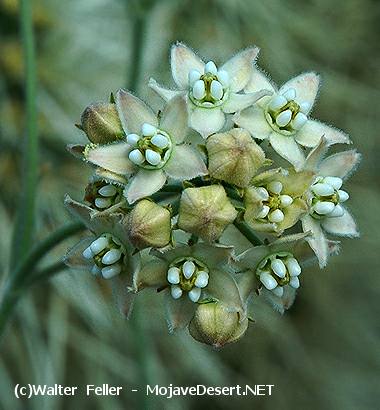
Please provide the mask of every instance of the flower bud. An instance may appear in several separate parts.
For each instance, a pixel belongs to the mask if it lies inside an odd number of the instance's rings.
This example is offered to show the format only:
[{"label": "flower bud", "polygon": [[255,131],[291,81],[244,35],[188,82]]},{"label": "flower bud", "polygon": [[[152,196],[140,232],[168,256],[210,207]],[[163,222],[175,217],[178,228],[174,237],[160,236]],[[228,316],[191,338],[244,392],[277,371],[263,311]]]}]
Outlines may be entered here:
[{"label": "flower bud", "polygon": [[122,138],[124,134],[120,120],[116,109],[116,105],[111,103],[96,103],[88,106],[81,115],[81,126],[90,141],[94,143],[98,143],[102,144],[109,143],[118,139]]},{"label": "flower bud", "polygon": [[230,202],[223,187],[219,185],[212,185],[198,188],[188,188],[183,191],[180,202],[178,225],[180,229],[194,234],[200,237],[207,242],[212,242],[219,238],[228,224],[232,223],[237,216],[237,212],[234,207]]},{"label": "flower bud", "polygon": [[169,210],[149,200],[144,199],[139,201],[130,213],[128,217],[128,232],[130,240],[137,248],[141,249],[149,247],[160,248],[165,246],[170,242],[171,236],[171,216]]},{"label": "flower bud", "polygon": [[215,134],[209,137],[207,141],[206,146],[208,152],[209,166],[208,166],[211,177],[222,180],[240,187],[247,187],[259,168],[264,164],[265,158],[264,152],[255,142],[247,131],[239,128],[234,128],[227,132]]},{"label": "flower bud", "polygon": [[219,348],[229,343],[235,342],[243,336],[248,326],[248,319],[246,318],[240,322],[239,319],[239,313],[235,312],[230,312],[221,304],[217,302],[200,304],[197,308],[194,316],[189,325],[189,332],[194,339],[200,342]]}]

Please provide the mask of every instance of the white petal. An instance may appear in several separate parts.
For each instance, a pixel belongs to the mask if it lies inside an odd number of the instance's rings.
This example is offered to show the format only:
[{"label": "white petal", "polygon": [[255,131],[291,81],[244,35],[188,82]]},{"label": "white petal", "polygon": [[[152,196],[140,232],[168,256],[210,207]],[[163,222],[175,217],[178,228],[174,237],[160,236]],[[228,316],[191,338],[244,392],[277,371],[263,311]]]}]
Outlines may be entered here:
[{"label": "white petal", "polygon": [[293,137],[289,136],[285,136],[277,133],[272,133],[269,138],[271,145],[276,152],[285,159],[290,162],[294,166],[297,171],[304,165],[305,158],[303,153],[295,141]]},{"label": "white petal", "polygon": [[223,96],[223,87],[221,83],[219,81],[213,80],[211,83],[210,87],[210,91],[212,96],[215,100],[220,100]]},{"label": "white petal", "polygon": [[269,109],[273,110],[274,111],[278,110],[287,104],[287,100],[284,96],[276,94],[271,100],[269,104]]},{"label": "white petal", "polygon": [[208,171],[206,166],[203,161],[199,153],[192,147],[188,145],[176,145],[173,149],[171,157],[164,167],[164,170],[167,175],[174,179],[181,180],[189,180],[199,176],[207,175]]},{"label": "white petal", "polygon": [[333,211],[335,207],[334,203],[326,201],[320,201],[315,204],[314,208],[317,213],[321,215],[325,215],[329,214]]},{"label": "white petal", "polygon": [[152,137],[154,138],[151,139],[151,143],[157,147],[161,148],[162,149],[166,148],[169,144],[167,137],[161,134],[158,134]]},{"label": "white petal", "polygon": [[276,296],[281,298],[283,296],[284,292],[284,288],[279,286],[272,290],[272,291]]},{"label": "white petal", "polygon": [[108,279],[109,279],[116,276],[116,275],[120,274],[121,270],[121,265],[117,264],[116,264],[102,268],[102,274],[103,278]]},{"label": "white petal", "polygon": [[277,285],[277,281],[267,272],[263,272],[260,276],[260,280],[265,287],[266,289],[270,290],[274,289]]},{"label": "white petal", "polygon": [[301,274],[301,268],[298,262],[295,258],[287,258],[285,262],[286,265],[290,276],[297,276]]},{"label": "white petal", "polygon": [[177,85],[182,89],[186,89],[188,86],[188,82],[189,74],[191,70],[196,70],[203,73],[204,68],[204,64],[198,56],[189,48],[186,45],[180,43],[174,44],[171,49],[171,69],[173,78]]},{"label": "white petal", "polygon": [[290,121],[292,116],[292,112],[290,110],[286,110],[277,115],[276,120],[276,122],[279,127],[283,127],[287,125]]},{"label": "white petal", "polygon": [[225,88],[227,88],[228,87],[230,82],[229,81],[229,76],[227,71],[223,70],[219,70],[217,74],[217,77],[219,81],[223,86]]},{"label": "white petal", "polygon": [[361,159],[361,155],[355,150],[351,150],[347,151],[341,152],[330,156],[323,160],[320,166],[320,174],[324,176],[334,175],[343,179],[347,179],[351,175],[358,165]]},{"label": "white petal", "polygon": [[190,115],[190,126],[199,133],[205,138],[214,133],[219,131],[224,125],[225,121],[225,115],[220,108],[206,108],[194,107]]},{"label": "white petal", "polygon": [[273,271],[278,277],[283,278],[286,276],[286,268],[284,263],[279,259],[274,259],[271,263],[271,267]]},{"label": "white petal", "polygon": [[251,78],[249,82],[245,88],[245,92],[255,92],[264,89],[266,89],[275,93],[277,92],[276,88],[268,76],[261,70],[255,66],[254,65]]},{"label": "white petal", "polygon": [[161,86],[152,78],[150,78],[148,84],[149,87],[154,91],[162,98],[166,101],[168,101],[177,96],[183,94],[183,92],[181,91],[171,90]]},{"label": "white petal", "polygon": [[307,215],[302,218],[302,224],[304,232],[312,231],[312,237],[307,238],[308,243],[313,250],[319,260],[319,264],[321,268],[326,266],[327,262],[328,254],[328,243],[323,232],[321,228],[320,221],[316,219],[309,215]]},{"label": "white petal", "polygon": [[129,153],[128,157],[130,161],[137,165],[143,164],[145,160],[144,156],[139,149],[134,149]]},{"label": "white petal", "polygon": [[294,276],[290,278],[289,285],[295,289],[298,289],[300,285],[300,282],[298,276]]},{"label": "white petal", "polygon": [[312,148],[318,145],[324,135],[322,130],[320,129],[319,124],[314,120],[308,119],[305,123],[299,130],[295,136],[296,141],[301,145],[305,147]]},{"label": "white petal", "polygon": [[191,261],[186,261],[183,265],[182,270],[184,275],[188,280],[194,273],[196,268],[195,264]]},{"label": "white petal", "polygon": [[167,103],[162,113],[160,124],[160,129],[167,132],[173,142],[178,144],[182,142],[187,135],[189,118],[188,120],[188,111],[185,98],[180,96],[173,99]]},{"label": "white petal", "polygon": [[182,295],[182,290],[179,286],[173,285],[175,286],[171,286],[171,296],[175,299],[179,299]]},{"label": "white petal", "polygon": [[127,135],[127,142],[132,146],[136,146],[137,142],[140,140],[140,136],[136,134],[132,133]]},{"label": "white petal", "polygon": [[240,127],[245,129],[255,138],[261,139],[265,139],[271,134],[272,130],[265,117],[263,109],[256,105],[255,106],[248,108],[241,112],[235,115],[233,118],[234,123]]},{"label": "white petal", "polygon": [[110,198],[105,198],[97,197],[99,198],[95,198],[95,206],[98,208],[103,209],[107,208],[111,206],[112,202]]},{"label": "white petal", "polygon": [[312,185],[312,187],[311,188],[314,193],[319,196],[329,196],[334,194],[334,189],[331,185],[324,183],[319,183]]},{"label": "white petal", "polygon": [[82,254],[85,259],[92,259],[94,254],[93,253],[90,246],[88,247],[84,250]]},{"label": "white petal", "polygon": [[132,178],[127,186],[124,191],[124,195],[129,203],[130,205],[139,199],[149,196],[158,191],[165,184],[166,180],[166,176],[162,170],[150,170],[140,169],[136,175]]},{"label": "white petal", "polygon": [[209,61],[209,62],[205,64],[204,71],[205,74],[210,73],[216,75],[218,71],[216,66],[214,62],[213,61]]},{"label": "white petal", "polygon": [[339,190],[341,187],[343,183],[342,179],[338,177],[328,176],[323,179],[324,183],[328,184],[337,190]]},{"label": "white petal", "polygon": [[[342,131],[323,123],[309,118],[307,122],[297,134],[297,141],[302,145],[311,147],[317,145],[321,137],[324,137],[329,145],[340,143],[349,144],[350,140],[347,134],[343,133]],[[310,145],[306,145],[307,140],[314,141],[314,145],[308,144]],[[304,143],[300,141],[306,141]]]},{"label": "white petal", "polygon": [[180,270],[176,267],[172,267],[168,270],[167,275],[167,279],[169,283],[174,284],[178,284],[180,281]]},{"label": "white petal", "polygon": [[95,255],[102,251],[103,250],[108,246],[108,239],[105,237],[100,237],[93,241],[90,246],[91,250],[93,253]]},{"label": "white petal", "polygon": [[145,157],[148,163],[154,166],[159,164],[161,162],[161,158],[160,154],[150,149],[147,149],[145,153]]},{"label": "white petal", "polygon": [[194,287],[190,292],[189,290],[188,296],[191,301],[195,303],[198,302],[199,299],[201,295],[201,289],[197,287]]},{"label": "white petal", "polygon": [[328,233],[333,234],[339,236],[356,237],[360,236],[355,222],[353,218],[347,210],[345,210],[344,215],[340,217],[332,218],[327,218],[322,221],[322,226]]},{"label": "white petal", "polygon": [[339,202],[343,203],[344,202],[348,200],[349,199],[349,195],[346,191],[342,190],[338,190],[339,200]]},{"label": "white petal", "polygon": [[270,213],[268,217],[269,221],[275,223],[279,223],[283,221],[284,219],[284,213],[279,209],[276,210]]},{"label": "white petal", "polygon": [[102,187],[98,190],[99,195],[100,194],[106,197],[110,197],[114,196],[117,192],[117,190],[115,186],[111,185],[106,185]]},{"label": "white petal", "polygon": [[194,284],[196,287],[200,288],[204,288],[207,286],[209,278],[209,274],[207,272],[203,271],[199,271],[197,274],[196,280]]},{"label": "white petal", "polygon": [[334,217],[342,217],[345,212],[344,208],[340,205],[336,205],[334,209],[328,216],[329,218]]},{"label": "white petal", "polygon": [[296,130],[300,130],[306,123],[308,119],[306,115],[301,112],[299,112],[292,121],[292,127]]},{"label": "white petal", "polygon": [[194,83],[201,78],[201,73],[199,71],[195,70],[191,70],[189,73],[189,85],[192,86],[193,86]]},{"label": "white petal", "polygon": [[303,114],[307,115],[306,114],[310,112],[311,106],[312,105],[308,102],[303,102],[299,104],[300,108],[300,110]]},{"label": "white petal", "polygon": [[203,80],[199,80],[194,83],[192,91],[193,97],[198,100],[202,100],[205,96],[206,93],[205,84]]},{"label": "white petal", "polygon": [[226,113],[234,113],[242,110],[253,105],[256,102],[261,100],[265,96],[269,93],[265,90],[261,90],[257,92],[245,94],[231,93],[226,101],[223,106],[223,111]]},{"label": "white petal", "polygon": [[102,259],[102,263],[106,265],[111,265],[118,261],[120,259],[121,255],[121,253],[119,249],[111,249],[104,255]]},{"label": "white petal", "polygon": [[271,192],[275,194],[280,194],[283,188],[283,186],[281,182],[277,181],[272,181],[267,185],[267,189]]}]

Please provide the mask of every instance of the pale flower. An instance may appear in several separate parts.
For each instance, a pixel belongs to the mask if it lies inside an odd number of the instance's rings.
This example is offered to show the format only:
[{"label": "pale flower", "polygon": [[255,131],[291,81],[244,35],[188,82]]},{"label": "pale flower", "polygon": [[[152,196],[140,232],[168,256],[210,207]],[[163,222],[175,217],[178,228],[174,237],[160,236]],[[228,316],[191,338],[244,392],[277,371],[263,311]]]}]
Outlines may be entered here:
[{"label": "pale flower", "polygon": [[288,161],[298,170],[303,166],[305,159],[302,147],[311,148],[315,147],[323,136],[329,145],[339,143],[350,143],[349,137],[340,130],[308,117],[318,94],[320,79],[315,72],[306,72],[288,81],[279,90],[265,74],[255,67],[252,78],[244,90],[249,93],[264,89],[271,90],[274,94],[270,97],[263,98],[252,106],[234,116],[234,122],[240,127],[247,129],[255,139],[268,139],[274,150],[281,156]]},{"label": "pale flower", "polygon": [[205,138],[222,129],[226,121],[225,113],[234,113],[249,106],[262,97],[270,93],[266,90],[256,90],[252,93],[241,93],[251,77],[253,70],[253,65],[259,51],[258,47],[253,47],[242,50],[219,68],[211,61],[204,63],[192,50],[182,43],[176,43],[171,50],[171,69],[173,78],[179,90],[172,90],[161,87],[154,79],[150,79],[149,86],[167,101],[178,95],[185,95],[189,112],[189,125]]}]

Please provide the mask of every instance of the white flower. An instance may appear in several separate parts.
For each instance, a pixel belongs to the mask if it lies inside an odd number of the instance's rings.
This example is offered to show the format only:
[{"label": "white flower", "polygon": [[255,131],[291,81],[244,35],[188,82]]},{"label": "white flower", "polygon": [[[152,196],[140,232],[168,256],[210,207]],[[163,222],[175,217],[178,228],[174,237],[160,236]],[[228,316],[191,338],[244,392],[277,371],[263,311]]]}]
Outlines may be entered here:
[{"label": "white flower", "polygon": [[244,90],[249,93],[264,89],[271,90],[274,94],[270,97],[265,97],[252,106],[234,116],[234,121],[237,125],[246,129],[257,139],[269,139],[270,144],[277,153],[292,164],[298,171],[306,161],[300,145],[307,148],[314,148],[318,143],[323,135],[329,145],[339,143],[350,143],[349,137],[341,131],[318,121],[310,118],[309,115],[318,93],[320,80],[319,76],[313,72],[306,72],[290,80],[279,89],[259,69],[254,68],[253,76]]},{"label": "white flower", "polygon": [[301,219],[304,232],[311,231],[313,236],[307,239],[311,247],[318,258],[320,266],[323,267],[327,264],[327,260],[329,253],[329,245],[325,233],[338,236],[351,237],[358,237],[359,233],[355,222],[349,211],[343,205],[349,198],[349,194],[342,189],[342,184],[352,173],[360,162],[361,156],[356,150],[351,150],[337,153],[326,158],[322,161],[321,160],[326,149],[326,144],[324,138],[319,145],[310,153],[306,161],[305,168],[310,169],[314,169],[318,176],[307,195],[307,199],[309,206],[309,213]]},{"label": "white flower", "polygon": [[150,79],[149,86],[167,101],[177,95],[185,95],[189,112],[189,126],[196,130],[205,138],[221,129],[225,123],[225,113],[234,113],[251,105],[262,97],[270,93],[266,90],[256,90],[252,93],[239,93],[247,84],[252,75],[254,61],[260,49],[253,47],[243,50],[229,60],[219,68],[211,61],[205,64],[193,51],[183,44],[177,43],[171,48],[171,69],[173,78],[179,90],[171,90],[161,87],[154,79]]}]

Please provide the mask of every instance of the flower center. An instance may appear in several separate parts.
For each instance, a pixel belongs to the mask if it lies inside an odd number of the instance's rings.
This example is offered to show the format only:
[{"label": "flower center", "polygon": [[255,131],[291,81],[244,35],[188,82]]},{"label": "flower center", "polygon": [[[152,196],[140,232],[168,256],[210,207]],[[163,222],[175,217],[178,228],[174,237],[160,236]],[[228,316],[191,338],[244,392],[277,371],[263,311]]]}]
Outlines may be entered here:
[{"label": "flower center", "polygon": [[84,199],[92,205],[95,209],[102,211],[109,208],[119,202],[122,198],[122,190],[121,188],[103,181],[95,181],[97,182],[91,183],[87,186]]},{"label": "flower center", "polygon": [[183,257],[185,258],[180,258],[171,263],[167,272],[167,279],[171,286],[171,294],[174,299],[178,299],[182,296],[183,292],[187,292],[189,299],[195,303],[200,299],[202,289],[208,285],[209,277],[209,271],[208,267],[198,260],[191,257]]},{"label": "flower center", "polygon": [[334,217],[341,217],[345,213],[344,209],[340,204],[348,200],[349,196],[347,192],[340,189],[343,182],[341,178],[331,176],[325,177],[317,177],[316,182],[311,187],[311,191],[309,199],[309,204],[311,207],[311,214],[314,218],[318,219]]},{"label": "flower center", "polygon": [[283,209],[289,206],[293,203],[293,199],[291,196],[284,194],[280,194],[283,190],[283,184],[278,181],[272,181],[265,187],[261,187],[257,188],[257,192],[258,192],[262,199],[262,208],[257,218],[274,223],[281,223],[284,219],[285,215],[284,214]]},{"label": "flower center", "polygon": [[83,257],[94,262],[91,272],[97,276],[101,276],[106,279],[109,279],[119,274],[122,270],[122,265],[126,256],[126,250],[119,240],[110,233],[105,233],[93,241],[83,252]]},{"label": "flower center", "polygon": [[165,132],[148,123],[143,123],[141,131],[141,135],[133,134],[127,134],[127,141],[133,148],[129,154],[129,160],[140,167],[147,169],[159,169],[163,167],[169,159],[172,151],[172,144],[170,136]]},{"label": "flower center", "polygon": [[203,74],[196,70],[191,70],[189,73],[189,96],[195,105],[205,108],[212,108],[221,105],[228,96],[229,84],[229,76],[227,72],[223,70],[218,70],[214,62],[210,61],[205,65]]},{"label": "flower center", "polygon": [[296,95],[296,91],[294,88],[290,88],[283,93],[274,95],[271,99],[266,108],[265,115],[268,122],[274,130],[285,135],[290,135],[294,134],[304,126],[308,119],[306,115],[310,108],[310,104],[306,102],[299,103],[295,101]]},{"label": "flower center", "polygon": [[256,274],[266,289],[273,292],[277,297],[282,297],[284,292],[284,286],[288,285],[295,289],[299,288],[300,282],[298,277],[301,272],[301,268],[298,262],[294,257],[294,255],[288,252],[277,252],[279,253],[269,255],[261,261],[256,270]]}]

